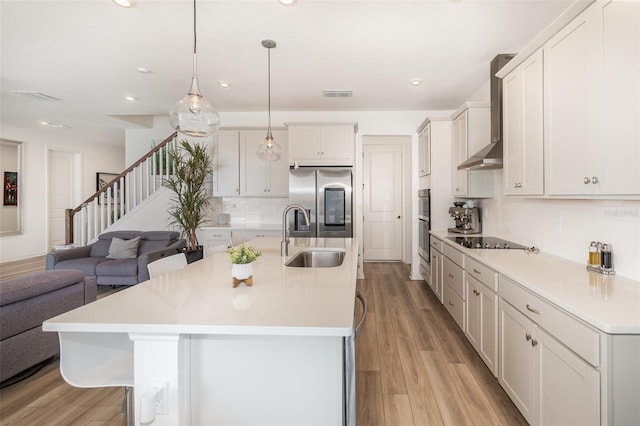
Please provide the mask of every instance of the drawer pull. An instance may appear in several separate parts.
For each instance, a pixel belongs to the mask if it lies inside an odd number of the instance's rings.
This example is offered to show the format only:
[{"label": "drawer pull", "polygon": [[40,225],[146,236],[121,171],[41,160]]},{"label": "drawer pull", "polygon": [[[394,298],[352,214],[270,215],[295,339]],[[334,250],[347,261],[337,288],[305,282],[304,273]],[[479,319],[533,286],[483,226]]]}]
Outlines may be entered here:
[{"label": "drawer pull", "polygon": [[530,305],[528,304],[526,304],[526,308],[531,312],[536,314],[540,314],[540,311],[534,308],[530,307]]},{"label": "drawer pull", "polygon": [[527,341],[529,341],[533,338],[532,337],[530,333],[526,333],[525,337]]},{"label": "drawer pull", "polygon": [[447,275],[451,278],[453,278],[455,277],[451,274],[449,274]]},{"label": "drawer pull", "polygon": [[481,271],[479,271],[475,268],[473,268],[473,272],[479,274],[481,274]]}]

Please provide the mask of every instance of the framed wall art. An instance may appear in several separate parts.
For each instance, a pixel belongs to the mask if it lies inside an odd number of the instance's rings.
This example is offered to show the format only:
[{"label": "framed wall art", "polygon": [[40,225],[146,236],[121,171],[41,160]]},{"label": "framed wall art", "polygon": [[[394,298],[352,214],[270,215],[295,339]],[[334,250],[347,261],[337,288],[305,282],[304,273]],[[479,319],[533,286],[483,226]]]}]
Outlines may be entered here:
[{"label": "framed wall art", "polygon": [[[97,172],[96,175],[96,191],[99,191],[105,186],[118,176],[118,174],[111,173]],[[121,199],[121,181],[119,180],[111,190],[106,192],[106,195],[110,196],[113,204],[119,204]],[[98,202],[100,205],[100,198],[98,198]]]},{"label": "framed wall art", "polygon": [[18,172],[4,172],[3,187],[3,206],[18,206]]}]

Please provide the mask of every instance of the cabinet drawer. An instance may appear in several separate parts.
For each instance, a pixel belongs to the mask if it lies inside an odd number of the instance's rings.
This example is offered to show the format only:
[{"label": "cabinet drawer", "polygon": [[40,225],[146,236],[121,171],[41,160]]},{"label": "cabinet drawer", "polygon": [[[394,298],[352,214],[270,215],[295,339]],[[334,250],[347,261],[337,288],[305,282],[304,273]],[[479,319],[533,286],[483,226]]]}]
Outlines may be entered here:
[{"label": "cabinet drawer", "polygon": [[459,297],[464,300],[465,296],[464,287],[464,271],[461,267],[457,265],[449,258],[445,257],[443,264],[443,278],[444,284],[449,286],[452,290],[456,292]]},{"label": "cabinet drawer", "polygon": [[498,273],[485,265],[469,257],[465,258],[465,272],[470,275],[474,277],[486,286],[494,291],[498,292]]},{"label": "cabinet drawer", "polygon": [[452,260],[452,261],[458,265],[463,268],[465,267],[465,256],[463,253],[447,244],[444,244],[444,252],[445,256]]},{"label": "cabinet drawer", "polygon": [[441,252],[443,251],[443,241],[440,240],[436,238],[432,235],[430,241],[430,246],[435,249]]},{"label": "cabinet drawer", "polygon": [[451,315],[460,328],[460,329],[464,331],[464,326],[465,322],[464,313],[465,310],[462,298],[457,295],[451,288],[451,287],[445,284],[443,287],[443,304],[447,310]]},{"label": "cabinet drawer", "polygon": [[530,292],[504,276],[499,275],[499,295],[505,300],[515,307],[549,333],[594,366],[599,366],[600,336],[598,332],[564,311]]}]

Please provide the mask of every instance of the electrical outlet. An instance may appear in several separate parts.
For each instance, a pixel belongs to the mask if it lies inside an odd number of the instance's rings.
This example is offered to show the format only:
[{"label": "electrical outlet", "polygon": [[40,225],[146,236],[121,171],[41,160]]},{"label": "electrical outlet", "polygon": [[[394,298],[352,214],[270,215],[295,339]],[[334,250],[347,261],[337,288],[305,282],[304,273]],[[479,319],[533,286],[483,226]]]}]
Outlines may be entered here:
[{"label": "electrical outlet", "polygon": [[168,414],[169,410],[168,398],[169,390],[168,388],[169,386],[168,382],[154,382],[151,384],[151,388],[156,394],[156,414]]}]

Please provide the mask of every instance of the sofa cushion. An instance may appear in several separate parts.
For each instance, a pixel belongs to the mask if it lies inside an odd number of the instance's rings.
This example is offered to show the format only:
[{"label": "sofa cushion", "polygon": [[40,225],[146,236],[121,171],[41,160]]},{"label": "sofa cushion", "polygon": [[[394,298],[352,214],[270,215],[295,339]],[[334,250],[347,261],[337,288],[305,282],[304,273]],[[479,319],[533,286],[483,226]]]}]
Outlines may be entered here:
[{"label": "sofa cushion", "polygon": [[[84,304],[84,275],[78,280],[71,280],[71,283],[66,282],[60,287],[19,301],[15,303],[4,304],[0,310],[0,337],[2,340],[39,326],[45,321],[53,317],[73,309]],[[48,281],[41,281],[41,285],[45,286],[48,285]],[[49,271],[50,273],[60,271]]]},{"label": "sofa cushion", "polygon": [[132,239],[125,240],[118,238],[113,238],[109,249],[109,253],[106,257],[110,259],[129,259],[136,258],[138,254],[138,248],[140,240],[139,236]]},{"label": "sofa cushion", "polygon": [[91,245],[91,249],[90,256],[95,257],[106,257],[109,253],[109,249],[111,245],[111,240],[114,238],[118,238],[124,240],[128,240],[132,239],[136,237],[140,234],[140,231],[123,230],[125,231],[113,231],[104,233],[99,235],[97,240]]},{"label": "sofa cushion", "polygon": [[139,233],[142,240],[155,241],[165,241],[176,240],[180,237],[180,233],[175,231],[144,231]]},{"label": "sofa cushion", "polygon": [[[121,259],[107,260],[96,265],[96,276],[100,277],[103,276],[130,276],[137,277],[138,269],[138,261],[136,257],[131,259]],[[100,280],[98,278],[98,284],[101,284]]]},{"label": "sofa cushion", "polygon": [[78,270],[57,270],[37,273],[7,280],[0,282],[0,306],[6,305],[37,296],[64,287],[77,283],[83,283],[85,274]]},{"label": "sofa cushion", "polygon": [[82,271],[84,275],[92,277],[96,275],[96,269],[97,265],[103,262],[111,260],[104,257],[86,257],[82,258],[72,259],[61,261],[55,264],[55,270],[68,269],[74,269]]}]

